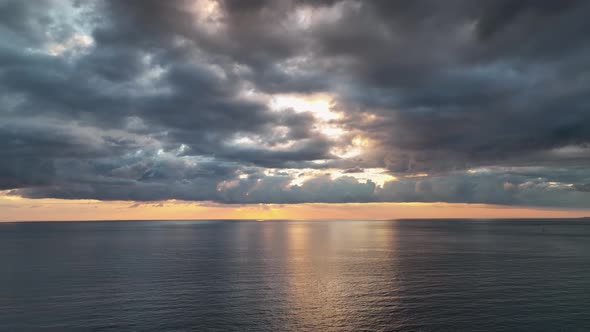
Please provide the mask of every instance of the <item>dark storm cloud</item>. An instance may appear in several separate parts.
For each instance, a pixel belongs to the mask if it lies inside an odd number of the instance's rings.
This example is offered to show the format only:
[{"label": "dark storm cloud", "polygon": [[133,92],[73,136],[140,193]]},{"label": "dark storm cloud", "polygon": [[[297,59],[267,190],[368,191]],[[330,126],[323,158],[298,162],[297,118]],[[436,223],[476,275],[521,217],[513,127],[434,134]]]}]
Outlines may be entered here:
[{"label": "dark storm cloud", "polygon": [[[65,1],[2,1],[0,9],[0,188],[29,197],[86,198],[136,200],[182,199],[242,203],[355,202],[384,201],[458,202],[583,207],[590,203],[588,192],[590,158],[589,63],[590,4],[582,1],[377,1],[188,1],[111,1],[73,2]],[[341,117],[323,123],[309,112],[271,109],[270,100],[279,94],[309,95],[316,93],[328,94]],[[370,168],[382,168],[398,178],[379,186],[372,180],[357,180]],[[339,151],[360,138],[372,142],[351,158]],[[303,183],[293,184],[298,169],[317,171]],[[332,136],[324,132],[327,125],[338,127],[344,134]],[[339,169],[341,177],[322,175]]]}]

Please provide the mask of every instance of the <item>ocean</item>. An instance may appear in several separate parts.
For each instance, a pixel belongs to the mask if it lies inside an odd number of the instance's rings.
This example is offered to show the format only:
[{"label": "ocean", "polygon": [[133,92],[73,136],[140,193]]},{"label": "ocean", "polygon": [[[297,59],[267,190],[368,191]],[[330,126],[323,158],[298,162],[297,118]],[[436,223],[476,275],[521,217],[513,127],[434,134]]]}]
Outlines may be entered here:
[{"label": "ocean", "polygon": [[362,221],[129,221],[0,223],[0,331],[590,331],[590,220],[418,220]]}]

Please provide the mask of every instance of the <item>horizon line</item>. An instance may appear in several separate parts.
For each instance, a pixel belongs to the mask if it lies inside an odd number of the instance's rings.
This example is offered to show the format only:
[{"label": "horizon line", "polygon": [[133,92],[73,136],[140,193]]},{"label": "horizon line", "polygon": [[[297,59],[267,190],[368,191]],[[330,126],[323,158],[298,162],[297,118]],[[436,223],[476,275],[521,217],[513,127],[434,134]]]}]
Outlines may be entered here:
[{"label": "horizon line", "polygon": [[56,219],[48,220],[0,220],[0,224],[5,223],[46,223],[50,222],[54,223],[89,222],[131,222],[152,221],[161,222],[184,221],[254,221],[258,222],[273,221],[360,221],[411,221],[434,220],[448,221],[453,220],[534,220],[579,220],[590,219],[590,216],[584,216],[582,217],[543,217],[535,218],[513,217],[504,217],[484,218],[480,217],[458,218],[430,218],[426,217],[408,218],[369,218],[363,219],[353,218],[349,219],[343,218],[329,218],[307,219],[292,219],[278,218],[266,219],[244,218],[218,218],[196,219],[164,219],[160,218],[156,219],[92,219],[70,220],[60,220]]}]

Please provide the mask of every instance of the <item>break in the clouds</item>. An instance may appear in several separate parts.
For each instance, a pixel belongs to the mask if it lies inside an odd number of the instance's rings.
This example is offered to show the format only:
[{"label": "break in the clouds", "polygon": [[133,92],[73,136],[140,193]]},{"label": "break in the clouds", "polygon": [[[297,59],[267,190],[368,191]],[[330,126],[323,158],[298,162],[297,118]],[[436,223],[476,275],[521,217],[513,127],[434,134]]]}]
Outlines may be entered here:
[{"label": "break in the clouds", "polygon": [[229,203],[373,202],[456,202],[587,208],[590,203],[590,34],[590,4],[586,1],[348,1],[217,1],[213,0],[151,1],[0,0],[0,189],[24,197],[145,201],[175,199]]}]

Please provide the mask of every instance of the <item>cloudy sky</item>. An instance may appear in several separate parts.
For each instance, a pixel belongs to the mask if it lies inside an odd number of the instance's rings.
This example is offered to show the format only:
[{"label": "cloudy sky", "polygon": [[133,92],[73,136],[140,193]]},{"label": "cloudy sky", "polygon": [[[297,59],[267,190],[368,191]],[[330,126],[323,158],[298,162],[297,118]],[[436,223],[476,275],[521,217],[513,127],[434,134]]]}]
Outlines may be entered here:
[{"label": "cloudy sky", "polygon": [[41,207],[37,213],[78,213],[89,204],[113,218],[142,208],[173,207],[191,212],[193,217],[216,215],[257,217],[256,211],[310,209],[321,211],[383,211],[383,217],[414,206],[415,211],[453,206],[460,210],[530,211],[588,214],[590,195],[590,2],[541,0],[448,1],[212,0],[150,1],[0,0],[0,206],[11,213],[10,218],[26,218],[28,211]]}]

